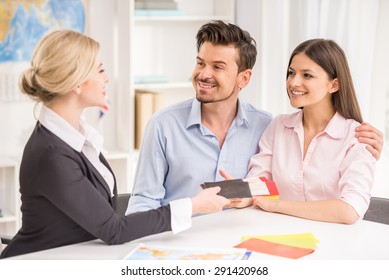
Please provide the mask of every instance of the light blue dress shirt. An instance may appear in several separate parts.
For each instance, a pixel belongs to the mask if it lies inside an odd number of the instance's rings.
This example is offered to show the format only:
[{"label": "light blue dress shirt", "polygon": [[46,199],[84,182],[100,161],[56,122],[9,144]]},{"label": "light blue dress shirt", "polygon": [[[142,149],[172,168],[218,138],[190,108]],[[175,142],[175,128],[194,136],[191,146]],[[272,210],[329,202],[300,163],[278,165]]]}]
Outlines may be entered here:
[{"label": "light blue dress shirt", "polygon": [[239,101],[237,115],[228,131],[223,145],[220,150],[218,138],[201,123],[201,105],[195,98],[170,106],[154,114],[146,127],[141,148],[132,196],[129,202],[126,214],[154,209],[167,204],[173,200],[188,197],[193,197],[201,191],[200,183],[223,180],[219,173],[221,168],[236,178],[243,178],[247,175],[249,159],[258,152],[258,142],[263,132],[270,122],[272,118],[269,113],[259,110],[247,103]]}]

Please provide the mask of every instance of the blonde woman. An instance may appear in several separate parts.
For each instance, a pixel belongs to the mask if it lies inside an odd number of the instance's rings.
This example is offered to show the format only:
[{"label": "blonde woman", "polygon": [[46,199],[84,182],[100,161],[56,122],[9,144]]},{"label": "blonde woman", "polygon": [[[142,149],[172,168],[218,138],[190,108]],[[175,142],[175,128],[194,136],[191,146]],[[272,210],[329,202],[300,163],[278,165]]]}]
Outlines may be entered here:
[{"label": "blonde woman", "polygon": [[217,195],[219,188],[202,192],[192,199],[186,198],[173,201],[168,205],[153,210],[122,217],[115,212],[117,200],[117,188],[114,174],[101,152],[103,140],[100,134],[80,118],[84,108],[104,105],[106,92],[105,88],[108,78],[99,56],[99,44],[91,38],[73,31],[61,30],[49,34],[40,41],[34,52],[30,68],[21,75],[20,87],[23,92],[43,104],[36,126],[24,150],[20,171],[20,188],[22,204],[21,209],[23,217],[22,227],[2,253],[1,257],[8,257],[99,238],[109,244],[119,244],[148,235],[166,231],[179,232],[191,227],[191,214],[208,213],[221,210],[229,201]]}]

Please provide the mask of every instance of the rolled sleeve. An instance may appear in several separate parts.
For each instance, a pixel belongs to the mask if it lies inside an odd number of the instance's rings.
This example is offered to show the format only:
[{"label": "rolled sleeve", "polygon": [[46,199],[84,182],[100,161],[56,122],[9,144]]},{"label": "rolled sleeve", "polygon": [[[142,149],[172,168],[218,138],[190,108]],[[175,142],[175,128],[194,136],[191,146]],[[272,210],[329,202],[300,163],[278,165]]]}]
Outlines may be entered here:
[{"label": "rolled sleeve", "polygon": [[176,200],[170,202],[171,214],[171,224],[172,230],[174,234],[178,233],[190,228],[192,225],[192,218],[191,220],[192,212],[192,202],[190,198],[185,198]]},{"label": "rolled sleeve", "polygon": [[341,192],[341,199],[352,206],[358,214],[359,216],[363,216],[367,210],[370,202],[371,192],[373,185],[376,160],[365,147],[365,145],[357,143],[351,148],[350,148],[341,166],[340,170],[342,174],[339,184]]}]

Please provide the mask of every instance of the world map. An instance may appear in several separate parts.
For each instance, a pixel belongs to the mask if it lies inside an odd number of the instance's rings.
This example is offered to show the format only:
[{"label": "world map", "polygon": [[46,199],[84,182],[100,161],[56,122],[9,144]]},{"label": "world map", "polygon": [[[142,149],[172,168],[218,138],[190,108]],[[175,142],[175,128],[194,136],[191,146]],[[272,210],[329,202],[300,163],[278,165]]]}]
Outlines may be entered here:
[{"label": "world map", "polygon": [[23,61],[29,61],[35,46],[40,39],[48,32],[59,29],[72,29],[83,33],[85,29],[85,9],[84,4],[85,0],[0,0],[0,62]]},{"label": "world map", "polygon": [[184,247],[177,248],[159,245],[160,246],[154,245],[149,246],[144,244],[140,244],[124,259],[131,260],[230,260],[243,259],[248,256],[245,249],[230,248],[224,249],[215,249],[193,248],[182,248]]}]

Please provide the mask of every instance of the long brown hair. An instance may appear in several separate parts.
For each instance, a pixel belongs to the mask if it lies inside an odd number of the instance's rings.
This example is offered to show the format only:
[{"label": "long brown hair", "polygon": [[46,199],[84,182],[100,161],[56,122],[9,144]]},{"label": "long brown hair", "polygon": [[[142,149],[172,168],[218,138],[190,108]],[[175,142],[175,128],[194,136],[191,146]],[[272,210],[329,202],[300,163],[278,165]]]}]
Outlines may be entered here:
[{"label": "long brown hair", "polygon": [[[339,87],[338,91],[332,94],[332,102],[336,111],[347,119],[353,119],[361,123],[363,119],[357,99],[352,79],[347,60],[344,52],[336,42],[332,40],[320,39],[312,39],[304,42],[297,46],[291,55],[288,65],[289,68],[293,58],[296,54],[303,53],[305,54],[317,64],[325,70],[330,80],[337,78]],[[287,76],[288,79],[289,70]]]}]

